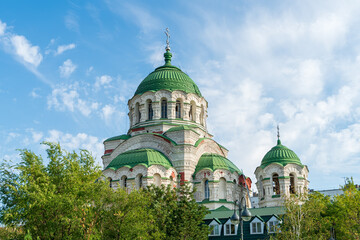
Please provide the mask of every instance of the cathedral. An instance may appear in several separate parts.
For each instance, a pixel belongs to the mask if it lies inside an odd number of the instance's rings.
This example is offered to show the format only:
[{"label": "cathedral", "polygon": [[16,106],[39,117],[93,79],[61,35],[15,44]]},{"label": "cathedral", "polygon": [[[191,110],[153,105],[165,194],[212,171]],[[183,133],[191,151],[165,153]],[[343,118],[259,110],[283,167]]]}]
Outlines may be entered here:
[{"label": "cathedral", "polygon": [[[109,138],[104,141],[103,173],[110,181],[110,186],[114,188],[121,187],[129,191],[153,184],[159,186],[163,184],[175,187],[182,183],[187,182],[196,188],[195,199],[199,204],[203,204],[212,212],[207,217],[208,224],[217,226],[209,236],[217,236],[238,235],[237,226],[221,230],[223,225],[230,225],[229,220],[233,210],[235,201],[243,197],[246,199],[246,205],[251,208],[250,201],[253,192],[257,192],[258,201],[258,208],[250,209],[253,217],[249,224],[249,234],[265,234],[266,230],[264,226],[269,223],[263,220],[279,221],[275,214],[269,214],[269,210],[279,208],[283,205],[284,195],[307,193],[308,183],[308,169],[293,151],[281,144],[279,133],[277,144],[264,157],[255,171],[257,191],[252,188],[252,180],[248,177],[233,163],[228,158],[228,149],[216,142],[207,130],[207,113],[208,103],[193,80],[179,68],[171,64],[172,54],[167,40],[164,56],[164,65],[158,67],[143,80],[128,103],[130,125],[127,133]],[[261,209],[267,208],[266,215],[262,214]],[[255,232],[259,228],[264,231]],[[263,225],[258,225],[259,220]]]}]

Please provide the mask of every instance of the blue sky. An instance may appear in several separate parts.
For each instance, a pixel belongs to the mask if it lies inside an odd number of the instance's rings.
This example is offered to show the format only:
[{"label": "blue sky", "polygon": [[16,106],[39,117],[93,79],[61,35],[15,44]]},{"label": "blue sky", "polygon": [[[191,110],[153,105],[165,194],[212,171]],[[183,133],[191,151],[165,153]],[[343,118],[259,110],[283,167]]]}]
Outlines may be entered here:
[{"label": "blue sky", "polygon": [[310,188],[319,189],[338,188],[344,181],[343,177],[352,177],[360,184],[360,17],[360,1],[270,1],[185,1],[7,1],[0,1],[0,141],[0,159],[20,160],[16,149],[28,148],[38,153],[43,153],[42,141],[57,141],[69,150],[82,148],[91,149],[100,165],[104,139],[127,132],[129,124],[127,116],[127,100],[132,97],[139,83],[156,67],[163,64],[165,41],[164,28],[169,27],[171,35],[172,63],[187,73],[196,82],[209,104],[208,115],[208,130],[218,142],[230,149],[229,158],[256,182],[253,173],[267,151],[276,144],[276,125],[279,124],[282,143],[296,152],[302,162],[309,167]]}]

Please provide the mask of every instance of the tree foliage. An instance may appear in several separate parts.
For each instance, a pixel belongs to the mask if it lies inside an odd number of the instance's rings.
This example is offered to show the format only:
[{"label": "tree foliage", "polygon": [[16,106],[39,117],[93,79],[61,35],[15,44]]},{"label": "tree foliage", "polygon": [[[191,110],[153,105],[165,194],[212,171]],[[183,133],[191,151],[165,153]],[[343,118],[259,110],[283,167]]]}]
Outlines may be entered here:
[{"label": "tree foliage", "polygon": [[356,188],[352,179],[347,179],[346,185],[342,187],[344,194],[336,196],[332,199],[317,192],[307,195],[296,196],[294,195],[287,199],[285,201],[286,214],[282,217],[282,223],[277,233],[271,239],[291,239],[297,240],[314,239],[318,240],[325,239],[329,239],[331,235],[331,229],[334,228],[335,232],[335,236],[337,240],[360,239],[360,191]]},{"label": "tree foliage", "polygon": [[163,187],[159,188],[153,186],[145,190],[133,191],[129,194],[123,189],[119,187],[116,191],[110,188],[108,183],[102,175],[100,168],[95,165],[93,157],[88,151],[81,149],[79,153],[64,151],[59,144],[44,143],[47,147],[47,165],[42,158],[29,150],[20,150],[21,162],[17,164],[3,163],[0,167],[0,197],[1,201],[0,222],[3,226],[0,230],[0,239],[115,239],[206,239],[208,232],[208,227],[201,224],[207,210],[196,203],[193,197],[193,191],[186,185],[176,189]]}]

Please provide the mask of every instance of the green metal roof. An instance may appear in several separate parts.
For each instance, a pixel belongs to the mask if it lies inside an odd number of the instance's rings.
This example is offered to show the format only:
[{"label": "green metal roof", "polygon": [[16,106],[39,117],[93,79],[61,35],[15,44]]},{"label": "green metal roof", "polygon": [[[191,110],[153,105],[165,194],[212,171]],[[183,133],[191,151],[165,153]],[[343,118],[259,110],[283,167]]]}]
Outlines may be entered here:
[{"label": "green metal roof", "polygon": [[116,136],[109,138],[103,141],[105,142],[117,140],[126,140],[130,138],[131,138],[131,136],[126,134],[121,135],[117,136]]},{"label": "green metal roof", "polygon": [[142,165],[148,168],[152,165],[159,165],[163,166],[168,169],[168,168],[172,167],[172,165],[169,159],[162,153],[156,150],[152,149],[144,148],[146,149],[138,149],[132,150],[119,154],[117,157],[113,159],[106,169],[111,169],[116,170],[120,168],[125,166],[126,167],[132,168],[136,166],[137,165]]},{"label": "green metal roof", "polygon": [[291,150],[285,146],[281,144],[281,143],[280,139],[279,139],[276,146],[274,147],[268,152],[266,154],[262,160],[261,164],[261,168],[265,168],[267,166],[272,163],[276,163],[281,165],[284,166],[290,163],[296,164],[302,166],[301,162],[298,156]]},{"label": "green metal roof", "polygon": [[231,172],[237,172],[242,175],[242,171],[237,168],[231,161],[221,155],[209,153],[204,153],[200,158],[197,165],[195,170],[194,175],[203,169],[208,169],[212,171],[219,169],[229,170]]},{"label": "green metal roof", "polygon": [[189,130],[193,131],[198,134],[197,132],[192,129],[195,127],[186,125],[182,125],[180,126],[176,126],[171,128],[166,131],[166,133],[168,133],[178,131]]},{"label": "green metal roof", "polygon": [[[286,211],[284,207],[266,207],[264,208],[249,208],[249,212],[250,211],[252,216],[270,216],[275,215],[279,216],[286,213],[284,212]],[[224,206],[222,206],[214,210],[210,210],[210,213],[206,215],[204,219],[211,219],[216,218],[220,219],[232,217],[233,211],[228,208]]]},{"label": "green metal roof", "polygon": [[168,50],[164,54],[165,60],[165,64],[162,66],[157,68],[151,73],[141,82],[136,91],[134,95],[142,94],[148,91],[152,91],[155,92],[159,90],[168,90],[170,91],[179,90],[183,91],[187,93],[192,93],[196,94],[201,97],[202,97],[201,93],[197,86],[192,79],[178,68],[172,65],[171,64],[171,59],[172,55]]}]

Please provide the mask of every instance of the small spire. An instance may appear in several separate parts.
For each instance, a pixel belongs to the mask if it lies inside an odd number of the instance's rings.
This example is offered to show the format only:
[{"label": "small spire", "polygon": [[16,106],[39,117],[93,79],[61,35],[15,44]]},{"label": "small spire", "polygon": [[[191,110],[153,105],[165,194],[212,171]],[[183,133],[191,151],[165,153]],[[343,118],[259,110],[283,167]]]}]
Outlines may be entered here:
[{"label": "small spire", "polygon": [[165,33],[167,37],[166,42],[166,46],[165,50],[168,51],[170,51],[170,41],[169,43],[170,35],[169,30],[167,27]]},{"label": "small spire", "polygon": [[280,139],[280,135],[279,124],[277,126],[277,136],[278,140],[277,141],[277,145],[280,145],[281,143]]},{"label": "small spire", "polygon": [[164,54],[165,62],[165,66],[169,66],[171,65],[171,61],[172,55],[170,51],[170,41],[169,43],[170,35],[169,30],[167,27],[165,33],[167,37],[166,42],[166,49],[165,47],[166,52]]}]

